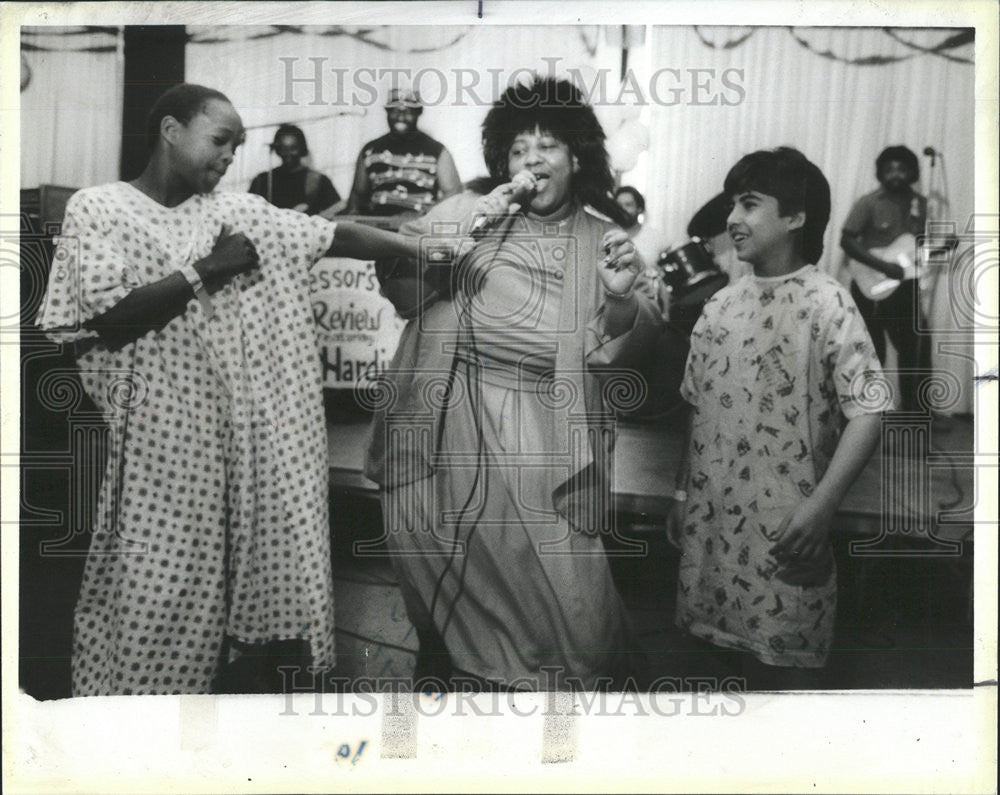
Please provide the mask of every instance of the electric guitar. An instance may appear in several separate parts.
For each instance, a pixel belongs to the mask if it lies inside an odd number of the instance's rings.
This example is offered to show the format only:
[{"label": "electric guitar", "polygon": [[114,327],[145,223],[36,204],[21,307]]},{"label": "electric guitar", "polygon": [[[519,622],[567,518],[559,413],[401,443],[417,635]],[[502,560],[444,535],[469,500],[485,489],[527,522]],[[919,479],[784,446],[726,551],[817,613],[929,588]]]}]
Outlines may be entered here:
[{"label": "electric guitar", "polygon": [[852,278],[867,299],[878,302],[890,297],[905,280],[918,279],[922,298],[932,291],[941,272],[950,262],[951,257],[960,240],[952,233],[922,236],[919,246],[917,239],[911,233],[903,233],[887,246],[869,249],[871,254],[883,260],[897,263],[904,269],[903,280],[891,279],[879,270],[852,259],[848,262]]},{"label": "electric guitar", "polygon": [[885,261],[898,263],[904,270],[903,280],[892,279],[879,270],[851,258],[849,265],[851,276],[864,296],[870,300],[877,302],[884,300],[893,294],[904,281],[917,278],[921,257],[921,252],[916,243],[916,239],[912,234],[904,233],[887,246],[869,249],[872,255]]}]

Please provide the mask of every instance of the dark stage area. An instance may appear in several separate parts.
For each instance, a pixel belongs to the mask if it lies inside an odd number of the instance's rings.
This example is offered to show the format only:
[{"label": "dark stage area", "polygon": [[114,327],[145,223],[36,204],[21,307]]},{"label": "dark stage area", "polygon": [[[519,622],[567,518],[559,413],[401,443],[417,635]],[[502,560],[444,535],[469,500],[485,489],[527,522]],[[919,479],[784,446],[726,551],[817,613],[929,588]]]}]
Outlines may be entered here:
[{"label": "dark stage area", "polygon": [[[930,467],[931,503],[936,514],[946,509],[951,521],[937,524],[939,538],[960,541],[960,553],[945,553],[940,542],[919,534],[880,536],[883,455],[877,454],[846,501],[832,536],[838,565],[838,621],[833,649],[821,686],[831,689],[970,688],[973,674],[972,520],[960,521],[974,503],[972,471],[956,465]],[[34,404],[39,421],[26,425],[21,531],[20,687],[39,700],[69,697],[73,608],[80,585],[88,536],[80,515],[96,498],[100,457],[92,457],[93,472],[60,465],[57,450],[68,450],[82,438],[69,433],[65,413]],[[412,675],[417,644],[380,537],[381,515],[374,486],[360,474],[367,420],[340,411],[328,427],[331,456],[331,525],[339,663],[333,675],[354,680],[400,679]],[[690,645],[673,625],[678,556],[666,542],[659,513],[666,504],[655,482],[671,483],[676,442],[667,428],[648,425],[629,425],[619,430],[616,481],[619,540],[606,539],[613,574],[630,614],[651,677],[713,676],[715,663]],[[968,418],[937,417],[930,424],[933,455],[946,458],[972,450],[974,426]],[[641,554],[619,556],[625,541],[646,544]],[[853,541],[877,541],[867,554],[849,548]],[[34,361],[51,367],[55,351]],[[76,418],[88,416],[82,403],[73,411]],[[360,555],[355,549],[356,542],[368,542]]]}]

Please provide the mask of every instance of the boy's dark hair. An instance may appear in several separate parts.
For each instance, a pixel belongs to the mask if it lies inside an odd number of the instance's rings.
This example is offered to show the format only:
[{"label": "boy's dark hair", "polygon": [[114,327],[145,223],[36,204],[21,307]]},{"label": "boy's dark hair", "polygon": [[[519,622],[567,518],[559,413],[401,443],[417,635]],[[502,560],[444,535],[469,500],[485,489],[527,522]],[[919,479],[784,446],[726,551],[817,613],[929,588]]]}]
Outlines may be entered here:
[{"label": "boy's dark hair", "polygon": [[508,154],[515,138],[521,133],[538,129],[551,134],[568,146],[578,163],[578,169],[573,179],[574,193],[577,199],[604,214],[620,225],[628,225],[629,221],[626,214],[610,196],[614,185],[605,144],[605,134],[592,108],[588,105],[579,89],[568,81],[535,75],[530,85],[519,83],[509,87],[493,105],[481,125],[484,156],[491,178],[499,184],[506,182],[513,176],[508,173]]},{"label": "boy's dark hair", "polygon": [[169,116],[186,125],[195,116],[204,111],[206,104],[213,99],[229,103],[230,101],[224,94],[217,90],[194,84],[183,83],[174,86],[163,93],[155,102],[147,118],[147,144],[151,152],[155,148],[159,140],[161,122],[165,117]]},{"label": "boy's dark hair", "polygon": [[620,186],[614,193],[614,198],[616,199],[621,195],[626,193],[631,195],[636,203],[638,210],[642,213],[645,209],[645,201],[643,195],[635,188],[631,186]]},{"label": "boy's dark hair", "polygon": [[271,145],[272,151],[276,145],[279,139],[284,136],[291,136],[295,137],[299,145],[303,155],[308,155],[309,151],[305,136],[302,130],[298,126],[291,124],[282,124],[276,131]]},{"label": "boy's dark hair", "polygon": [[724,183],[724,193],[731,198],[744,192],[755,191],[776,198],[782,217],[802,211],[807,218],[801,230],[802,254],[807,263],[816,264],[823,252],[823,236],[830,217],[831,203],[829,184],[821,170],[796,149],[789,147],[780,147],[773,150],[762,150],[744,156],[729,172]]},{"label": "boy's dark hair", "polygon": [[914,178],[910,181],[911,185],[919,180],[920,173],[919,162],[915,153],[904,145],[896,145],[885,148],[876,159],[876,178],[881,182],[882,173],[886,165],[891,161],[896,161],[901,163],[909,169]]}]

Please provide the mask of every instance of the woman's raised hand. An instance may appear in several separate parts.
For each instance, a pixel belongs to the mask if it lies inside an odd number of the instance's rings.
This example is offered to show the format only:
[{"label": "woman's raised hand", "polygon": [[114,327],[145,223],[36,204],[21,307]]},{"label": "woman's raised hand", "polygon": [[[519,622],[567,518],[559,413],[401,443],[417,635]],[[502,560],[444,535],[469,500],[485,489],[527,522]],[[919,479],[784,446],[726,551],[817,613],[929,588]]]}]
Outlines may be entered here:
[{"label": "woman's raised hand", "polygon": [[602,247],[605,255],[599,264],[599,273],[606,292],[621,297],[629,294],[639,272],[640,262],[633,244],[627,233],[620,229],[608,230],[602,240]]}]

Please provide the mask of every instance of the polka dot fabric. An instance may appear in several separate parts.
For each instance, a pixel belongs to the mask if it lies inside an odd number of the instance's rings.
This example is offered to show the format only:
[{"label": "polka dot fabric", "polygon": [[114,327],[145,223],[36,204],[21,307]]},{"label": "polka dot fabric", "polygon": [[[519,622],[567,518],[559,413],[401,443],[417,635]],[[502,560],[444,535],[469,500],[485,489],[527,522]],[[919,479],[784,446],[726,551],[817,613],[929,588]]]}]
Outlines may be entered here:
[{"label": "polka dot fabric", "polygon": [[[246,643],[307,639],[316,666],[335,664],[327,494],[327,455],[317,342],[308,289],[308,268],[331,246],[334,223],[274,207],[256,195],[219,193],[194,196],[175,208],[165,208],[125,182],[82,190],[69,201],[64,228],[65,267],[54,269],[38,323],[54,340],[79,340],[77,360],[86,391],[101,409],[113,433],[75,620],[73,662],[73,695],[206,693],[216,672],[226,635]],[[223,224],[250,237],[260,256],[260,271],[238,277],[212,296],[211,318],[193,297],[183,314],[114,353],[79,325],[111,307],[136,287],[156,281],[210,252]]]}]

